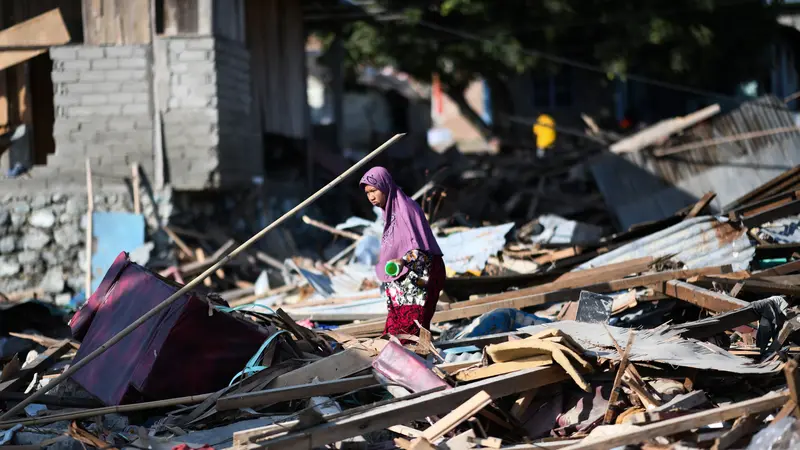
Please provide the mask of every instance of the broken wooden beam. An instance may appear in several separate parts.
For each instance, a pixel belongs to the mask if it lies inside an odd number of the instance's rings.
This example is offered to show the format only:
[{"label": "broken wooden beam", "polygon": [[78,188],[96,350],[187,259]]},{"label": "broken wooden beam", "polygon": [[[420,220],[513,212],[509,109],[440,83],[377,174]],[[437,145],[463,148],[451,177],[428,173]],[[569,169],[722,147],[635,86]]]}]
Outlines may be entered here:
[{"label": "broken wooden beam", "polygon": [[715,199],[717,194],[714,192],[708,192],[696,203],[686,215],[685,220],[693,218],[697,216]]},{"label": "broken wooden beam", "polygon": [[771,282],[766,280],[754,280],[750,279],[744,280],[736,280],[714,277],[700,277],[697,283],[709,284],[714,283],[725,286],[731,289],[741,283],[740,291],[762,294],[769,296],[778,295],[786,295],[794,297],[800,297],[800,286],[796,286]]},{"label": "broken wooden beam", "polygon": [[[339,418],[297,432],[285,431],[293,424],[283,424],[257,429],[234,433],[234,445],[256,444],[261,448],[289,448],[295,445],[301,445],[305,448],[314,448],[369,432],[384,429],[390,426],[449,412],[479,392],[484,390],[494,399],[567,380],[569,376],[559,367],[554,366],[517,372],[468,384],[447,390],[428,394],[413,399],[394,402],[387,405],[375,407],[359,413]],[[277,437],[269,432],[282,434]]]},{"label": "broken wooden beam", "polygon": [[[456,302],[450,310],[436,312],[432,319],[432,323],[436,323],[476,317],[499,308],[508,308],[521,309],[552,302],[559,302],[576,300],[582,290],[598,293],[612,292],[637,287],[655,285],[667,280],[684,279],[701,275],[717,275],[731,272],[731,265],[685,270],[668,271],[634,277],[626,278],[568,289],[555,290],[542,293],[527,294],[527,289],[488,296],[484,298],[462,302]],[[342,326],[339,331],[353,335],[361,334],[380,333],[385,325],[383,319],[369,322]],[[740,303],[738,307],[749,304],[740,300],[732,299]]]},{"label": "broken wooden beam", "polygon": [[712,409],[674,418],[628,430],[623,434],[616,435],[603,438],[594,439],[586,443],[580,443],[565,448],[564,450],[604,450],[612,448],[641,443],[660,436],[671,436],[686,431],[703,427],[715,423],[733,419],[746,415],[763,412],[776,409],[784,405],[790,398],[788,392],[772,392],[763,396],[741,402],[731,404]]},{"label": "broken wooden beam", "polygon": [[69,43],[71,39],[59,8],[56,8],[0,31],[0,47],[16,47],[21,49],[4,49],[0,53],[0,71],[15,65],[31,59],[48,51],[49,47],[63,45]]},{"label": "broken wooden beam", "polygon": [[355,374],[371,367],[374,356],[370,351],[358,348],[351,348],[306,365],[278,377],[268,385],[268,389],[274,389],[312,383],[315,378],[322,382],[330,381],[344,378]]},{"label": "broken wooden beam", "polygon": [[[450,412],[424,431],[418,440],[426,440],[430,443],[435,441],[454,429],[460,424],[466,420],[472,417],[491,403],[492,399],[490,395],[485,391],[480,391],[468,400]],[[412,450],[414,447],[415,440],[412,444]]]},{"label": "broken wooden beam", "polygon": [[216,410],[221,411],[269,405],[286,401],[308,398],[314,396],[325,396],[335,394],[339,394],[373,386],[378,386],[379,384],[372,375],[354,377],[322,382],[316,382],[286,387],[226,396],[217,400]]},{"label": "broken wooden beam", "polygon": [[356,241],[360,240],[362,236],[358,234],[349,231],[337,229],[319,221],[310,218],[304,215],[302,218],[303,222],[307,224],[328,232],[332,234]]},{"label": "broken wooden beam", "polygon": [[48,369],[54,365],[62,355],[72,348],[72,346],[69,340],[63,340],[56,345],[39,354],[32,362],[15,374],[16,378],[0,383],[0,392],[10,392],[17,391],[26,385],[34,374]]},{"label": "broken wooden beam", "polygon": [[724,294],[719,293],[678,280],[672,280],[661,283],[653,288],[658,291],[675,298],[688,302],[705,309],[715,312],[725,312],[735,310],[749,306],[750,303]]}]

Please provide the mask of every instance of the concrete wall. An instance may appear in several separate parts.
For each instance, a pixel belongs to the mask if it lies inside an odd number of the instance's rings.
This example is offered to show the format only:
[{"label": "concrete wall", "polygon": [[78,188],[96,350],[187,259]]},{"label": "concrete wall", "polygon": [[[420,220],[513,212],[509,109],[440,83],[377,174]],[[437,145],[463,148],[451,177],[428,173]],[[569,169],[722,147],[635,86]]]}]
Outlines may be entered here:
[{"label": "concrete wall", "polygon": [[[64,302],[85,288],[85,231],[87,223],[87,197],[85,192],[70,190],[23,190],[0,193],[0,292],[8,294],[28,289],[42,288],[46,297]],[[151,255],[151,259],[167,257],[170,251],[170,243],[159,227],[158,217],[171,215],[171,195],[160,195],[154,198],[142,196],[143,211],[146,221],[148,240],[156,244],[156,249]],[[110,189],[94,194],[94,207],[96,212],[133,212],[132,197],[128,192]]]},{"label": "concrete wall", "polygon": [[249,54],[241,44],[214,37],[165,38],[166,68],[168,74],[167,103],[164,115],[164,134],[170,183],[177,189],[196,190],[215,187],[235,187],[251,184],[253,176],[263,174],[263,151],[260,131],[257,120],[251,113],[250,69]]},{"label": "concrete wall", "polygon": [[137,161],[148,178],[153,175],[152,128],[148,74],[148,46],[123,46],[111,47],[89,46],[65,46],[50,49],[53,64],[54,103],[56,110],[54,133],[56,152],[48,158],[46,169],[49,176],[76,181],[85,177],[85,158],[90,158],[92,169],[109,177],[128,177],[131,172],[130,165]]}]

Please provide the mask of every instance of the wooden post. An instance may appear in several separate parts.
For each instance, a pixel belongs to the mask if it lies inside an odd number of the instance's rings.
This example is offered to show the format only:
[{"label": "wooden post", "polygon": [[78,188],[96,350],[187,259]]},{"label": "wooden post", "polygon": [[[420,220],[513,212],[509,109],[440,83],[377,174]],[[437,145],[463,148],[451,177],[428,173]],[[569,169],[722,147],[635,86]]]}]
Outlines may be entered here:
[{"label": "wooden post", "polygon": [[798,398],[797,370],[798,362],[793,359],[784,364],[784,372],[789,390],[791,399],[794,403],[795,407],[793,412],[796,418],[800,418],[800,402]]},{"label": "wooden post", "polygon": [[86,272],[85,289],[85,296],[87,300],[91,296],[92,292],[91,286],[92,284],[92,268],[91,264],[93,249],[93,211],[94,207],[93,196],[91,166],[89,158],[87,158],[85,164],[86,170],[87,204],[86,244],[85,250],[86,254],[85,268]]},{"label": "wooden post", "polygon": [[121,340],[145,322],[159,313],[194,288],[206,278],[245,250],[268,233],[309,205],[354,173],[406,134],[397,134],[318,191],[274,221],[244,243],[217,262],[165,300],[142,316],[133,323],[118,333],[102,345],[79,361],[70,366],[58,377],[39,390],[34,392],[26,399],[16,405],[0,416],[0,420],[9,419],[22,410],[41,396],[70,377],[76,372]]},{"label": "wooden post", "polygon": [[134,162],[132,165],[132,182],[133,198],[134,214],[141,214],[140,186],[140,171],[138,162]]}]

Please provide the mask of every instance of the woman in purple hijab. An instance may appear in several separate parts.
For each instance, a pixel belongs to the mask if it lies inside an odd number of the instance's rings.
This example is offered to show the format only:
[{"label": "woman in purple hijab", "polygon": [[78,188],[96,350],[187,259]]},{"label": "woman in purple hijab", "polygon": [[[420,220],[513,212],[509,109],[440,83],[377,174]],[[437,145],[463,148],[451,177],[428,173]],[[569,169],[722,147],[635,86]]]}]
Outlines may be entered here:
[{"label": "woman in purple hijab", "polygon": [[[359,181],[371,204],[384,209],[384,228],[381,243],[379,262],[376,268],[376,275],[382,283],[382,295],[386,298],[388,311],[384,334],[399,335],[419,335],[419,325],[428,329],[441,291],[444,286],[445,270],[441,251],[421,207],[398,187],[387,170],[382,167],[373,167]],[[385,267],[391,261],[401,268],[395,276],[387,275]]]}]

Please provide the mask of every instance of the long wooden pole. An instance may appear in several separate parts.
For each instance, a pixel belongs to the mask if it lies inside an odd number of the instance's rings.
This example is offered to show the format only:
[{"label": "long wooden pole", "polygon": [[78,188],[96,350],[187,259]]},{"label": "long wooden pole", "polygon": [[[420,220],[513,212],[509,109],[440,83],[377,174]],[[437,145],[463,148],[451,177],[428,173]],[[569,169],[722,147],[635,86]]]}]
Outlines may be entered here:
[{"label": "long wooden pole", "polygon": [[358,170],[406,134],[397,134],[325,186],[263,229],[237,248],[232,251],[161,303],[121,331],[95,350],[68,368],[58,377],[39,390],[32,393],[29,397],[13,407],[0,417],[0,420],[8,420],[38,398],[57,386],[94,359],[121,340],[142,324],[156,315],[175,301],[191,290],[218,269],[234,258],[268,233],[304,208],[315,201],[350,175]]},{"label": "long wooden pole", "polygon": [[50,424],[66,420],[74,420],[88,418],[110,414],[122,413],[139,411],[181,405],[199,404],[215,394],[213,393],[199,395],[182,397],[148,402],[125,405],[95,408],[52,415],[4,422],[0,422],[0,429],[7,429],[17,425],[29,426]]},{"label": "long wooden pole", "polygon": [[340,230],[334,227],[332,227],[319,221],[310,218],[304,215],[302,218],[303,222],[307,224],[318,228],[328,232],[332,234],[347,238],[356,241],[360,240],[362,236],[356,233],[351,232],[346,230]]},{"label": "long wooden pole", "polygon": [[86,158],[85,164],[86,168],[87,203],[87,213],[85,253],[85,268],[86,272],[85,279],[85,298],[88,300],[92,293],[91,287],[92,281],[92,269],[91,264],[93,249],[93,217],[94,201],[92,181],[91,166],[89,158]]}]

